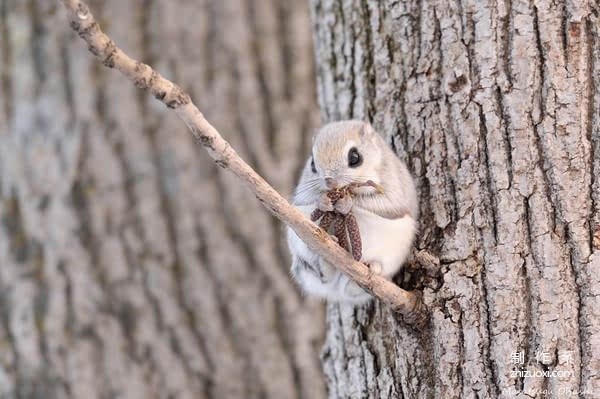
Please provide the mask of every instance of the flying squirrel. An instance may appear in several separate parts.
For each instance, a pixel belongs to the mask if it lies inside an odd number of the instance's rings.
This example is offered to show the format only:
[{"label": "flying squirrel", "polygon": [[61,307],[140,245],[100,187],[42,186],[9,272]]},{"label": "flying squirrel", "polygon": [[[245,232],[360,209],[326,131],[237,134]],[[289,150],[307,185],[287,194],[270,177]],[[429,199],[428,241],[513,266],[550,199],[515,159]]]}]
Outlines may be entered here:
[{"label": "flying squirrel", "polygon": [[[293,197],[293,204],[308,217],[317,209],[324,211],[338,210],[342,213],[352,212],[358,225],[362,243],[362,262],[368,265],[373,272],[390,279],[399,271],[409,254],[417,229],[418,206],[417,195],[413,179],[406,166],[389,147],[383,138],[366,122],[355,120],[329,123],[320,129],[313,140],[312,153],[306,163]],[[357,304],[368,302],[372,297],[343,273],[312,251],[288,226],[287,231],[288,245],[292,255],[291,274],[305,293],[332,301],[349,302]],[[352,197],[335,204],[328,199],[327,192],[352,185]]]}]

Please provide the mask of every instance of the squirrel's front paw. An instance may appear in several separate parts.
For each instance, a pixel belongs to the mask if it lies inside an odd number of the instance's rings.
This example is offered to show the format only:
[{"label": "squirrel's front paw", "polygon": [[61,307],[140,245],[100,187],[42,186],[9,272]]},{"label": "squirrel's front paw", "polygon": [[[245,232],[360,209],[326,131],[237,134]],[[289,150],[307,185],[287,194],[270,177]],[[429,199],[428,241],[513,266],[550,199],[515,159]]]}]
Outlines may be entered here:
[{"label": "squirrel's front paw", "polygon": [[340,213],[344,215],[348,214],[351,211],[353,203],[352,198],[349,196],[345,196],[336,201],[336,202],[334,206],[335,210]]},{"label": "squirrel's front paw", "polygon": [[317,202],[317,208],[322,211],[325,212],[330,212],[334,210],[334,205],[331,199],[327,194],[327,193],[322,194]]},{"label": "squirrel's front paw", "polygon": [[376,261],[373,261],[369,262],[364,262],[367,267],[375,274],[377,275],[381,275],[383,271],[383,267],[382,264]]}]

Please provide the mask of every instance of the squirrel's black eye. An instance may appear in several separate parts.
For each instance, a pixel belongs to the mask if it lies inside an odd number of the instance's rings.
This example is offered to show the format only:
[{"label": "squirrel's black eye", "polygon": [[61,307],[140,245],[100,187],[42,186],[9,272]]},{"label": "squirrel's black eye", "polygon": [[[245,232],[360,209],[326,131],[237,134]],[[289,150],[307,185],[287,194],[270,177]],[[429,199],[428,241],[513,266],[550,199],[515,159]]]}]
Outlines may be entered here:
[{"label": "squirrel's black eye", "polygon": [[351,168],[355,168],[361,165],[363,160],[363,159],[361,155],[355,147],[354,147],[352,148],[351,148],[348,154],[348,164]]},{"label": "squirrel's black eye", "polygon": [[314,160],[314,158],[311,158],[311,168],[312,172],[316,174],[317,172]]}]

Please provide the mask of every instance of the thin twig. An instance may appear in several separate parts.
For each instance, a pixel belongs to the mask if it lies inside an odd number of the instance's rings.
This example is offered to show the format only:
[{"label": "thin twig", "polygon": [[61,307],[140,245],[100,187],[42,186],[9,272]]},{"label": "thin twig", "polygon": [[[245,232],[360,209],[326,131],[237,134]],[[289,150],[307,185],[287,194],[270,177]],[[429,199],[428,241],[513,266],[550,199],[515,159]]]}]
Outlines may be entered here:
[{"label": "thin twig", "polygon": [[240,157],[230,145],[206,119],[184,91],[180,87],[163,77],[149,66],[131,58],[120,49],[101,29],[86,4],[78,0],[60,0],[69,12],[70,25],[89,46],[89,50],[109,68],[115,68],[133,81],[136,86],[150,92],[160,101],[173,110],[186,124],[199,143],[203,145],[218,165],[232,172],[243,181],[265,207],[280,220],[291,227],[310,248],[349,276],[360,286],[403,315],[407,322],[419,324],[425,320],[422,304],[418,295],[400,288],[392,282],[374,274],[365,265],[354,260],[350,254],[344,250],[323,230],[307,218],[287,201],[247,164]]}]

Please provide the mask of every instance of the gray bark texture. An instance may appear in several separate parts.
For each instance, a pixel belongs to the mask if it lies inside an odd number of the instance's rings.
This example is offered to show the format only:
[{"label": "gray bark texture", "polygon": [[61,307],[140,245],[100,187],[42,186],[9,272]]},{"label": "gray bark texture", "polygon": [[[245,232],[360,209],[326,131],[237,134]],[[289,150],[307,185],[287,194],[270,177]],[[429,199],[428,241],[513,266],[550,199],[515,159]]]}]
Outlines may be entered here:
[{"label": "gray bark texture", "polygon": [[[400,282],[404,288],[422,290],[430,312],[430,326],[416,332],[378,303],[360,308],[330,303],[327,310],[328,333],[322,356],[331,398],[479,398],[512,397],[557,398],[600,397],[600,115],[600,25],[598,3],[585,0],[480,0],[312,0],[319,99],[325,120],[360,118],[372,121],[414,173],[420,191],[421,217],[417,247],[440,257],[440,270],[406,272]],[[510,356],[523,352],[523,365]],[[514,370],[526,370],[538,376],[530,378]]]},{"label": "gray bark texture", "polygon": [[[181,120],[116,72],[103,68],[69,27],[60,1],[32,0],[0,0],[0,356],[0,398],[323,398],[327,392],[318,355],[324,335],[324,305],[302,298],[289,276],[289,263],[281,227],[233,176],[220,171],[191,136]],[[278,0],[220,1],[106,0],[89,3],[100,24],[127,53],[151,65],[188,91],[205,115],[232,144],[276,189],[289,196],[310,146],[310,136],[318,121],[309,3]]]}]

